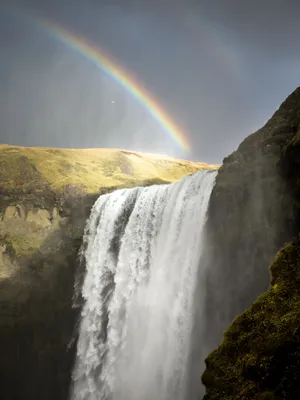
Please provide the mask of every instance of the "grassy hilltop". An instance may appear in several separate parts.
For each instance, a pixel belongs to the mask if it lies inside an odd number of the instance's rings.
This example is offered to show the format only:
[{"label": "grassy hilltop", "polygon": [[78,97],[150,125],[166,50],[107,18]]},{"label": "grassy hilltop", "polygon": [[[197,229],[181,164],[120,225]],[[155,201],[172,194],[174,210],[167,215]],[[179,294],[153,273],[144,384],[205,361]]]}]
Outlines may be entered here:
[{"label": "grassy hilltop", "polygon": [[78,187],[86,193],[97,193],[102,188],[132,186],[142,185],[152,183],[174,182],[189,174],[194,173],[202,169],[217,169],[217,165],[209,165],[204,163],[179,160],[166,156],[144,153],[133,152],[115,149],[67,149],[45,148],[35,148],[0,145],[0,190],[20,189],[25,192],[33,188],[41,190],[48,184],[53,191],[62,191],[67,185]]}]

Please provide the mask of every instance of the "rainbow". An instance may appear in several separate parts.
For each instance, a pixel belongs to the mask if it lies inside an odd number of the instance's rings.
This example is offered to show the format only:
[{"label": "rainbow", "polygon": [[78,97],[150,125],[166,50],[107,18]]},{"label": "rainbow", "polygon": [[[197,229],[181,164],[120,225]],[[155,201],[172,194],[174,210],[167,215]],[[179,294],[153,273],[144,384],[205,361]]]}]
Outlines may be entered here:
[{"label": "rainbow", "polygon": [[191,152],[190,144],[183,133],[162,108],[160,105],[143,86],[136,81],[129,73],[122,68],[98,46],[90,43],[83,37],[44,19],[36,16],[30,18],[43,29],[47,31],[51,36],[62,42],[92,62],[105,73],[118,83],[140,103],[164,129],[173,140],[186,152]]}]

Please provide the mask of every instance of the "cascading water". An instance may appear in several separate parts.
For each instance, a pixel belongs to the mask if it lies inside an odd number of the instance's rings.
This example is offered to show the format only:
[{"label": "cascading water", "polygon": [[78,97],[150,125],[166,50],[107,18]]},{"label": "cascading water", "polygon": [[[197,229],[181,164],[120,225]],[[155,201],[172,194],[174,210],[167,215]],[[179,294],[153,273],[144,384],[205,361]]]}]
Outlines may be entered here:
[{"label": "cascading water", "polygon": [[100,197],[94,205],[86,229],[83,246],[83,254],[86,265],[86,273],[81,294],[84,300],[77,349],[77,357],[73,374],[73,383],[71,396],[73,400],[180,400],[186,399],[191,335],[193,323],[193,302],[201,251],[201,237],[205,221],[206,212],[216,173],[212,171],[201,171],[174,184],[121,190]]}]

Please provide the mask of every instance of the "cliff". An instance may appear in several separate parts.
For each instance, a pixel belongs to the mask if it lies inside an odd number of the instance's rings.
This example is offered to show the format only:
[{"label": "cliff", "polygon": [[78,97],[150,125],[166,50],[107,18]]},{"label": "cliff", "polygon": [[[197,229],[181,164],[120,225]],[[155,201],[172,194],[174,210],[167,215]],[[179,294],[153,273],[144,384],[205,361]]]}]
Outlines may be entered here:
[{"label": "cliff", "polygon": [[300,325],[299,321],[300,309],[300,239],[296,238],[279,252],[271,266],[272,279],[270,288],[256,300],[252,306],[235,319],[230,327],[226,330],[222,344],[206,358],[206,369],[202,377],[203,382],[206,386],[205,400],[229,400],[298,399],[300,391]]},{"label": "cliff", "polygon": [[233,153],[225,158],[217,176],[216,183],[212,193],[208,213],[204,250],[201,261],[201,268],[205,269],[205,280],[199,283],[196,302],[205,306],[197,311],[195,332],[193,343],[195,351],[201,342],[201,350],[197,352],[199,358],[194,360],[191,373],[201,376],[204,366],[200,361],[221,342],[224,330],[235,318],[254,302],[259,295],[268,289],[270,281],[269,266],[278,250],[300,232],[300,200],[299,193],[300,171],[299,166],[300,98],[300,87],[286,99],[264,127],[247,137]]},{"label": "cliff", "polygon": [[[206,290],[204,315],[202,321],[206,328],[201,338],[203,344],[202,357],[204,357],[221,343],[224,330],[233,320],[255,301],[258,296],[269,288],[270,280],[269,266],[278,250],[300,232],[300,156],[300,87],[286,99],[264,127],[244,140],[236,151],[225,159],[219,171],[211,199],[208,218],[205,253],[202,260],[206,267]],[[234,357],[243,356],[237,344]],[[221,353],[216,353],[208,359],[208,363]],[[222,373],[227,374],[224,363]],[[289,308],[289,303],[284,303],[283,307]],[[220,390],[217,398],[228,398],[220,396]],[[241,323],[241,330],[246,329]],[[205,377],[204,384],[208,382]],[[245,331],[240,335],[246,335]]]},{"label": "cliff", "polygon": [[168,157],[117,150],[99,149],[76,150],[64,149],[23,148],[14,146],[0,145],[0,328],[1,334],[0,347],[0,398],[7,400],[54,400],[67,400],[70,376],[76,342],[75,327],[77,310],[72,308],[72,299],[74,283],[74,274],[77,267],[77,256],[85,223],[92,205],[99,195],[119,188],[173,182],[200,169],[217,168],[205,164],[173,159]]}]

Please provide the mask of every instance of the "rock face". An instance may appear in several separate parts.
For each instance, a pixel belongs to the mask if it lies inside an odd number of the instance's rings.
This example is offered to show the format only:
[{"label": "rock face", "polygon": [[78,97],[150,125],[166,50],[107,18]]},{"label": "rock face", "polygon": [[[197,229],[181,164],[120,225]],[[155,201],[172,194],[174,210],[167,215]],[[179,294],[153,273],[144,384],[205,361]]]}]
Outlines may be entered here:
[{"label": "rock face", "polygon": [[300,239],[298,238],[287,245],[279,252],[271,266],[272,281],[270,289],[259,297],[251,307],[234,320],[232,324],[226,331],[221,346],[210,354],[206,361],[207,367],[202,377],[203,382],[206,386],[207,393],[204,397],[205,400],[214,400],[275,399],[299,399],[300,387],[300,324],[299,320],[300,310]]},{"label": "rock face", "polygon": [[75,329],[78,310],[72,308],[72,299],[77,258],[85,223],[92,205],[98,196],[118,188],[175,181],[188,174],[203,168],[212,168],[204,164],[187,162],[166,157],[113,150],[75,150],[22,148],[2,145],[0,149],[0,352],[0,398],[4,400],[67,400],[70,378],[76,343]]},{"label": "rock face", "polygon": [[[3,220],[0,224],[0,242],[2,246],[2,252],[0,256],[0,323],[1,337],[0,386],[1,398],[10,399],[67,398],[68,384],[74,349],[68,346],[71,342],[76,315],[71,303],[73,288],[73,279],[80,239],[78,235],[71,236],[67,226],[58,224],[48,210],[42,209],[25,210],[25,206],[10,206],[5,209]],[[24,215],[18,213],[14,210],[24,210]]]},{"label": "rock face", "polygon": [[[300,149],[300,87],[289,96],[263,128],[246,138],[235,152],[225,159],[217,177],[216,185],[212,194],[209,211],[207,228],[206,249],[202,262],[207,265],[205,288],[206,292],[204,323],[206,330],[203,334],[203,357],[221,342],[224,329],[261,294],[268,289],[270,282],[269,266],[278,250],[300,232],[300,227]],[[214,397],[212,395],[206,398],[238,399],[243,397]],[[239,355],[238,345],[235,351]],[[205,377],[204,384],[208,382]],[[217,352],[213,357],[217,357]]]}]

